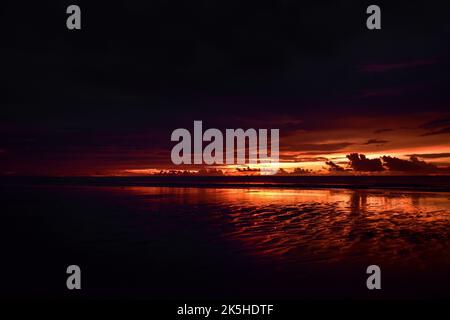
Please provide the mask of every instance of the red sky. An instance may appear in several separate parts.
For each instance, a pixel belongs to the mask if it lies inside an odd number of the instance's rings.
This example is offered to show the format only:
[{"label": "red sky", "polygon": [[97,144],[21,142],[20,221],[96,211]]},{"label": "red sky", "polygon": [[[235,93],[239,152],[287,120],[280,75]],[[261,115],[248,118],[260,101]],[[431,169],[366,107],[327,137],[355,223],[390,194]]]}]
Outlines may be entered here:
[{"label": "red sky", "polygon": [[[450,109],[450,49],[448,21],[448,2],[431,6],[433,10],[395,1],[384,5],[386,24],[381,30],[373,31],[366,29],[363,18],[366,8],[360,3],[321,4],[317,2],[283,1],[274,6],[259,2],[256,12],[253,4],[221,4],[210,2],[191,3],[182,12],[162,3],[143,3],[137,6],[104,7],[91,2],[86,11],[103,13],[87,21],[89,27],[68,36],[66,28],[53,28],[60,22],[60,14],[50,14],[45,6],[35,5],[32,10],[23,11],[20,4],[8,4],[8,14],[1,22],[10,31],[0,42],[2,60],[7,62],[2,69],[5,94],[0,95],[0,175],[116,175],[145,174],[174,169],[200,170],[198,167],[176,167],[170,162],[171,132],[177,128],[192,128],[194,120],[202,120],[205,128],[280,129],[280,167],[289,172],[299,167],[313,174],[366,174],[362,169],[370,169],[372,174],[393,174],[401,169],[407,174],[445,174],[449,165]],[[255,171],[236,171],[235,167],[220,168],[230,174],[249,174]],[[352,156],[352,163],[346,156],[352,153],[364,154],[366,158]],[[111,23],[110,18],[121,16],[120,24]]]}]

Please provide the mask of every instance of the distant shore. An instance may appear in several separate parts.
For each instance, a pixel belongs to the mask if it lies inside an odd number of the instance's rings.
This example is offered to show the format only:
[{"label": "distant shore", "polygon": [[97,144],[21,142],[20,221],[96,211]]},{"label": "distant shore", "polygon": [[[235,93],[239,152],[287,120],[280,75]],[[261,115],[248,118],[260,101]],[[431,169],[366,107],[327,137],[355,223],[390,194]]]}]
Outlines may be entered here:
[{"label": "distant shore", "polygon": [[333,188],[356,189],[382,189],[439,192],[450,192],[450,176],[143,176],[121,177],[23,177],[3,176],[0,180],[2,186],[27,185],[50,185],[73,186],[141,186],[222,188],[260,188],[325,189]]}]

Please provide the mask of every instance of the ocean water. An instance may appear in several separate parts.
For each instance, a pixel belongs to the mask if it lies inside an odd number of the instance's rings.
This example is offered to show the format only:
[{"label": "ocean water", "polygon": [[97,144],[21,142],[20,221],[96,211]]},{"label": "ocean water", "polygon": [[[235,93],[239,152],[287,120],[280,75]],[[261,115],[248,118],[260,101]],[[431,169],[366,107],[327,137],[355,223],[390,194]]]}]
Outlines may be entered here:
[{"label": "ocean water", "polygon": [[[68,186],[52,187],[13,187],[3,191],[2,241],[5,245],[2,272],[8,276],[1,295],[55,297],[65,296],[65,265],[79,264],[85,276],[84,293],[86,297],[135,297],[163,299],[188,298],[343,298],[415,298],[450,297],[450,194],[443,192],[421,192],[392,190],[308,189],[246,188],[128,187]],[[367,265],[378,264],[382,271],[382,291],[377,293],[369,292],[365,286]],[[26,272],[34,265],[32,275]]]},{"label": "ocean water", "polygon": [[[304,262],[353,260],[357,261],[359,257],[383,257],[382,262],[397,265],[415,263],[420,265],[428,263],[432,260],[444,264],[450,264],[449,250],[450,222],[450,193],[432,193],[367,190],[300,190],[260,189],[215,189],[181,188],[133,187],[126,190],[135,194],[149,203],[154,211],[159,206],[178,204],[184,213],[196,216],[196,211],[207,215],[200,218],[210,225],[211,229],[217,230],[217,236],[239,244],[241,253],[268,259],[278,259],[288,263]],[[153,203],[156,196],[158,204]]]}]

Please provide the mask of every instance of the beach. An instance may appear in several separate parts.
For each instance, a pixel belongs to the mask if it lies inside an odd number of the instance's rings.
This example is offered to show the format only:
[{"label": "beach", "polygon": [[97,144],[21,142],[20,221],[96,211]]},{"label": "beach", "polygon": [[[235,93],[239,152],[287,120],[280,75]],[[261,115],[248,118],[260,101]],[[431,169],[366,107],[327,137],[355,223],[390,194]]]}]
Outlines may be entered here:
[{"label": "beach", "polygon": [[[69,294],[65,288],[65,268],[73,263],[79,265],[83,273],[82,297],[93,298],[126,297],[160,299],[258,298],[297,299],[323,299],[358,298],[369,299],[440,298],[449,296],[450,244],[450,194],[446,192],[341,188],[322,188],[230,187],[120,186],[32,184],[16,186],[3,187],[1,240],[5,245],[2,262],[2,274],[6,275],[0,294],[13,297],[65,298]],[[367,265],[380,265],[383,276],[381,293],[368,292],[365,285]]]}]

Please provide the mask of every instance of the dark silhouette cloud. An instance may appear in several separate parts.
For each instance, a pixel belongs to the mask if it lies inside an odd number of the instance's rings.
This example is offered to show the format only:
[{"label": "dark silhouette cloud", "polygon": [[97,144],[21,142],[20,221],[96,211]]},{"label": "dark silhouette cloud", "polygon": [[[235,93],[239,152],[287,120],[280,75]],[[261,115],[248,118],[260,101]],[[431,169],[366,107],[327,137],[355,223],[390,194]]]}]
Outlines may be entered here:
[{"label": "dark silhouette cloud", "polygon": [[[398,172],[420,174],[428,174],[435,173],[446,174],[450,173],[450,167],[441,168],[433,164],[418,159],[418,157],[414,155],[410,156],[410,160],[406,160],[390,156],[384,156],[380,158],[373,159],[369,159],[363,154],[353,153],[346,156],[350,161],[349,165],[354,171],[369,172],[373,172],[387,170],[394,172]],[[336,171],[343,167],[341,167],[331,161],[327,161],[326,164],[330,167],[329,171]],[[450,154],[443,153],[437,155],[450,155]],[[433,154],[430,158],[433,158]]]},{"label": "dark silhouette cloud", "polygon": [[280,168],[276,174],[277,175],[286,176],[311,174],[314,172],[311,170],[305,169],[300,167],[296,167],[292,172],[289,172],[282,168]]},{"label": "dark silhouette cloud", "polygon": [[325,162],[329,167],[329,171],[336,172],[341,172],[346,170],[341,166],[340,166],[332,161],[331,160],[326,162]]},{"label": "dark silhouette cloud", "polygon": [[419,128],[428,130],[432,130],[431,131],[421,134],[421,136],[426,136],[442,134],[446,134],[450,133],[450,118],[446,117],[444,117],[427,122],[419,126]]},{"label": "dark silhouette cloud", "polygon": [[450,157],[450,153],[427,153],[425,154],[412,154],[408,155],[409,157],[414,156],[419,158],[434,159],[441,158],[445,158]]},{"label": "dark silhouette cloud", "polygon": [[242,168],[237,168],[236,170],[239,172],[260,172],[260,169],[258,168],[251,168],[247,166],[248,167]]},{"label": "dark silhouette cloud", "polygon": [[305,169],[300,167],[296,167],[292,173],[292,175],[298,175],[311,174],[312,172],[312,170]]},{"label": "dark silhouette cloud", "polygon": [[214,176],[223,175],[223,171],[218,169],[213,168],[211,169],[201,169],[198,171],[198,175],[205,176]]},{"label": "dark silhouette cloud", "polygon": [[384,144],[390,142],[386,140],[374,139],[370,139],[365,143],[364,143],[365,145],[376,144]]},{"label": "dark silhouette cloud", "polygon": [[427,122],[419,126],[420,128],[427,129],[433,129],[450,126],[450,118],[446,117],[445,118],[441,118],[430,121]]},{"label": "dark silhouette cloud", "polygon": [[[292,150],[297,151],[301,150],[310,151],[323,151],[327,152],[334,151],[338,151],[344,148],[349,146],[354,145],[354,143],[348,142],[339,142],[337,143],[330,143],[308,144],[289,144],[282,146],[280,146],[284,152],[285,151]],[[301,153],[304,154],[308,154],[306,153]]]},{"label": "dark silhouette cloud", "polygon": [[153,175],[162,176],[220,176],[224,175],[223,171],[218,169],[213,168],[211,169],[205,169],[205,168],[197,171],[185,170],[174,170],[176,169],[168,170],[161,170],[158,172],[153,174]]},{"label": "dark silhouette cloud", "polygon": [[295,160],[297,162],[320,162],[327,161],[328,159],[324,157],[300,157],[296,156],[292,159]]},{"label": "dark silhouette cloud", "polygon": [[394,157],[388,156],[383,156],[382,158],[385,166],[391,171],[407,172],[420,173],[436,173],[440,171],[440,169],[434,165],[418,159],[416,156],[411,156],[409,160],[405,160]]},{"label": "dark silhouette cloud", "polygon": [[385,170],[380,159],[379,158],[375,159],[369,159],[363,154],[354,153],[347,155],[347,157],[350,161],[350,166],[356,171],[371,172],[375,172],[381,171]]},{"label": "dark silhouette cloud", "polygon": [[420,136],[429,136],[433,135],[446,134],[450,133],[450,127],[445,127],[447,128],[443,128],[435,131],[425,133]]}]

